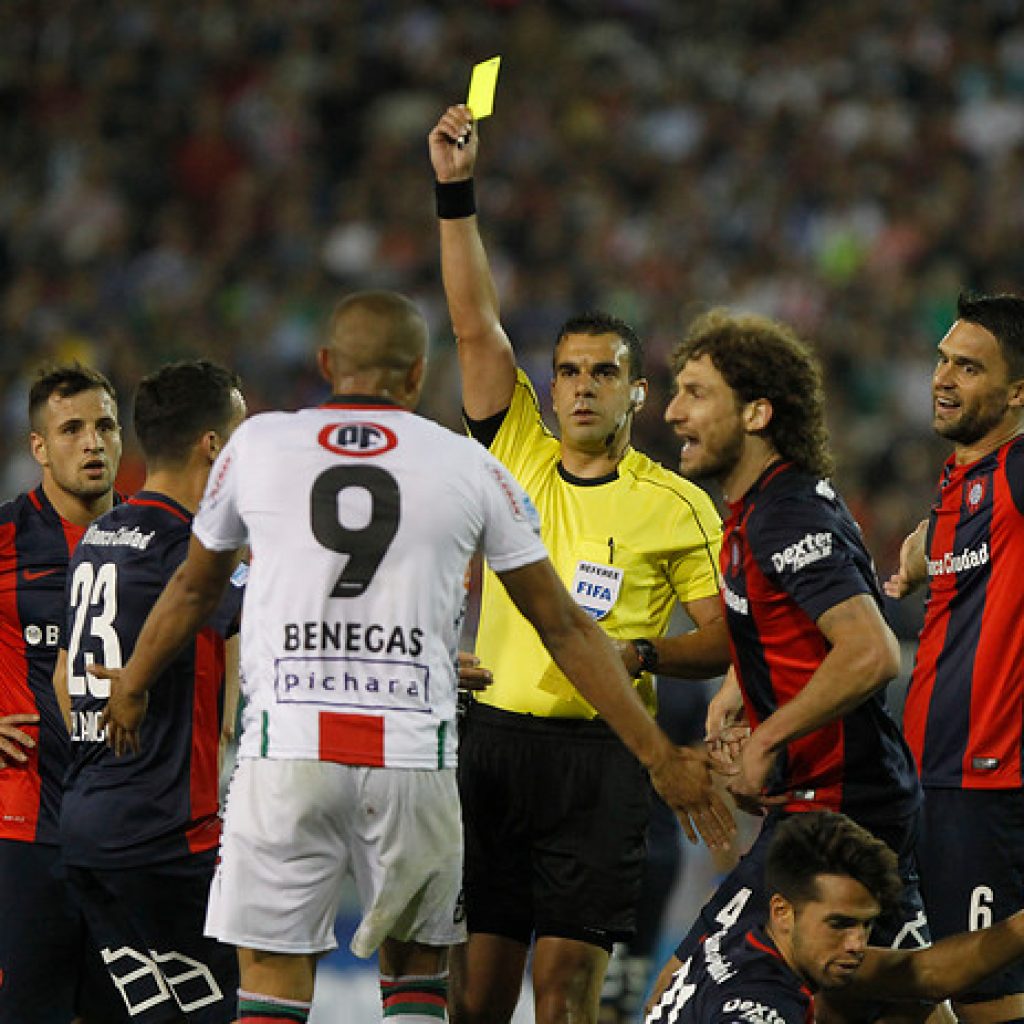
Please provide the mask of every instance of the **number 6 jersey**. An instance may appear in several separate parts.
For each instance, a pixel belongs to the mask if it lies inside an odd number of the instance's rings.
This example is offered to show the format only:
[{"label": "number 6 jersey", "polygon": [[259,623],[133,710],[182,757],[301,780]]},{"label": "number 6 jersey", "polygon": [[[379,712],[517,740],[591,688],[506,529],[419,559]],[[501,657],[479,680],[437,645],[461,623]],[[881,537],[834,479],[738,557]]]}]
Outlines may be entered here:
[{"label": "number 6 jersey", "polygon": [[496,572],[511,570],[546,558],[535,509],[509,473],[478,445],[386,400],[345,397],[315,409],[255,416],[238,428],[215,465],[193,529],[198,540],[209,550],[228,550],[249,543],[253,555],[242,615],[243,726],[239,756],[326,760],[358,765],[435,769],[454,766],[456,741],[453,728],[457,680],[456,660],[465,596],[465,573],[470,558],[479,546]]}]

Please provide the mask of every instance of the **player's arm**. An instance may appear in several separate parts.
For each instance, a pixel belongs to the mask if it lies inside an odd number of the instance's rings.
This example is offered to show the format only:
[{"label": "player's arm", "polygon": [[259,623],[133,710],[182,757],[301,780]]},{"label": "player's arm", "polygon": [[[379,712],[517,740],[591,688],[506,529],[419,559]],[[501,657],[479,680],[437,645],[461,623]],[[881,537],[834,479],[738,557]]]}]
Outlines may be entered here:
[{"label": "player's arm", "polygon": [[[439,216],[442,274],[449,312],[457,343],[462,382],[462,398],[465,411],[472,420],[484,420],[507,409],[511,403],[516,379],[515,358],[511,344],[500,322],[498,297],[475,213],[459,216]],[[445,214],[445,195],[471,189],[478,146],[477,133],[468,107],[460,105],[448,108],[429,135],[429,150],[439,189],[440,213]],[[462,210],[456,206],[447,214],[459,214]],[[459,138],[467,140],[463,146],[458,145]]]},{"label": "player's arm", "polygon": [[858,594],[837,603],[818,617],[817,624],[831,649],[799,693],[769,716],[752,732],[742,751],[739,774],[729,787],[736,797],[748,805],[761,802],[760,795],[776,757],[789,742],[807,734],[850,712],[896,675],[900,666],[898,642],[882,616],[873,597],[867,594]]},{"label": "player's arm", "polygon": [[[726,672],[730,659],[728,633],[719,597],[710,597],[684,602],[682,606],[696,626],[694,630],[668,637],[646,638],[656,651],[657,675],[686,679],[705,679]],[[637,647],[629,640],[616,643],[628,672],[635,678],[643,667]]]},{"label": "player's arm", "polygon": [[926,542],[927,538],[928,520],[922,520],[913,532],[906,537],[901,546],[899,568],[883,585],[884,592],[891,598],[902,599],[927,581]]},{"label": "player's arm", "polygon": [[107,744],[118,754],[138,750],[139,732],[148,701],[148,691],[164,666],[196,633],[216,607],[235,567],[242,550],[212,551],[205,548],[193,535],[189,545],[188,556],[175,572],[147,617],[130,658],[122,670],[93,665],[89,669],[93,674],[111,680],[111,693],[100,723],[106,731]]},{"label": "player's arm", "polygon": [[648,770],[653,784],[669,806],[677,813],[690,840],[696,841],[695,828],[711,847],[725,846],[734,830],[731,815],[712,788],[707,758],[692,751],[675,747],[645,709],[609,639],[572,600],[548,559],[498,574],[519,611],[531,622],[558,666]]},{"label": "player's arm", "polygon": [[71,714],[71,699],[68,686],[67,671],[67,649],[60,647],[57,655],[52,683],[59,708],[66,727],[70,735],[72,725]]},{"label": "player's arm", "polygon": [[1010,917],[989,927],[948,937],[925,949],[903,950],[869,947],[848,991],[875,998],[944,1000],[970,988],[1024,956],[1024,911],[1019,911]]},{"label": "player's arm", "polygon": [[228,747],[235,740],[235,729],[240,691],[240,634],[236,633],[225,641],[225,664],[223,713],[218,754],[218,772],[222,769]]}]

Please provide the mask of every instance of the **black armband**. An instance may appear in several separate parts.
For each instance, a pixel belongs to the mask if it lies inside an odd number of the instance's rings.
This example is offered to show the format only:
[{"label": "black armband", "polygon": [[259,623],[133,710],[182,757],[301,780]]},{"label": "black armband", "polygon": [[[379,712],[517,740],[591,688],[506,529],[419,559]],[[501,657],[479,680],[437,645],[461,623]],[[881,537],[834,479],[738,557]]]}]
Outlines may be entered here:
[{"label": "black armband", "polygon": [[436,213],[439,219],[460,219],[474,215],[476,210],[473,178],[451,182],[435,182]]}]

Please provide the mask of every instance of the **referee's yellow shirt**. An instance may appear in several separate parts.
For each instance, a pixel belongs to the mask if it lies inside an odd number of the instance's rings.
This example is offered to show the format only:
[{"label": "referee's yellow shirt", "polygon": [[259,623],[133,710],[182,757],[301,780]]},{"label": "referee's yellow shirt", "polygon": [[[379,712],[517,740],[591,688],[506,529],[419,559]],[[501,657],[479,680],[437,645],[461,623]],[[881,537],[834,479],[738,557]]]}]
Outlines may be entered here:
[{"label": "referee's yellow shirt", "polygon": [[[619,464],[616,478],[593,484],[566,481],[560,473],[560,443],[543,424],[535,392],[520,368],[512,403],[489,449],[520,482],[540,512],[542,538],[556,570],[576,600],[594,616],[610,637],[622,639],[663,635],[676,600],[696,600],[718,594],[718,558],[722,524],[711,499],[704,491],[631,448]],[[531,625],[519,613],[490,569],[485,572],[476,653],[495,678],[493,684],[476,696],[483,703],[509,711],[557,718],[590,718],[596,714],[551,659]],[[637,685],[646,703],[654,710],[653,681],[646,674]]]}]

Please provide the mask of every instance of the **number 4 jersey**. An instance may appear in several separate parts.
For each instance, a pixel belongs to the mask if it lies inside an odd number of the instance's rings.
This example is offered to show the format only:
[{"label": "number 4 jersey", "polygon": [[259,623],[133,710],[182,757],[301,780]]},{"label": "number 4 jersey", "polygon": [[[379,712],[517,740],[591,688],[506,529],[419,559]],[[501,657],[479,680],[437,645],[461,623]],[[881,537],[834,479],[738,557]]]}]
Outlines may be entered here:
[{"label": "number 4 jersey", "polygon": [[218,759],[224,675],[224,639],[236,625],[241,603],[240,588],[231,586],[212,618],[167,665],[152,686],[138,754],[116,757],[106,745],[99,721],[110,691],[110,681],[86,673],[91,662],[119,668],[130,656],[149,611],[186,554],[191,531],[192,514],[164,494],[143,491],[89,525],[69,565],[66,644],[68,688],[72,707],[72,764],[66,781],[61,810],[60,837],[66,862],[85,867],[114,868],[156,863],[213,848],[219,840],[218,795]]},{"label": "number 4 jersey", "polygon": [[479,546],[496,573],[515,569],[545,558],[535,509],[506,469],[477,444],[385,400],[337,398],[320,408],[252,417],[237,430],[215,464],[193,531],[207,550],[229,550],[250,543],[253,557],[242,617],[243,726],[239,756],[326,760],[358,765],[437,769],[455,764],[456,657],[465,600],[467,562]]}]

